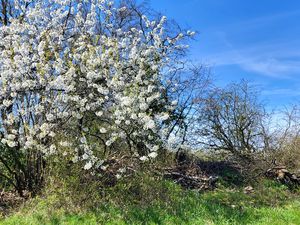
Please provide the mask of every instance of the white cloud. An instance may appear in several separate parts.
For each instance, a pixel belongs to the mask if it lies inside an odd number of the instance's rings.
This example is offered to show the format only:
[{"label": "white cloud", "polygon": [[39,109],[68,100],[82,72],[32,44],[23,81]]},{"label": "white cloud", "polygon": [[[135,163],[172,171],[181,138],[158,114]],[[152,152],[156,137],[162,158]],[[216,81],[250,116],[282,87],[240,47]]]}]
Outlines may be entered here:
[{"label": "white cloud", "polygon": [[284,44],[262,45],[258,45],[254,47],[250,47],[242,49],[236,49],[205,57],[209,64],[216,67],[234,65],[238,66],[242,69],[249,72],[253,72],[261,75],[280,78],[292,78],[296,75],[300,75],[300,43],[298,43],[293,46],[285,46]]},{"label": "white cloud", "polygon": [[300,61],[293,62],[289,61],[275,59],[273,58],[268,58],[270,59],[265,59],[249,61],[241,64],[239,64],[243,69],[265,75],[273,77],[286,78],[290,78],[294,75],[298,73],[299,73],[300,76]]},{"label": "white cloud", "polygon": [[[283,20],[287,23],[291,21],[294,17],[299,15],[300,10],[296,9],[295,11],[289,11],[276,14],[272,14],[260,17],[252,18],[248,20],[240,21],[217,28],[215,26],[214,31],[210,34],[213,36],[213,47],[218,46],[220,52],[206,56],[203,56],[207,59],[208,63],[216,67],[232,65],[239,66],[242,70],[266,76],[286,79],[293,78],[300,75],[300,41],[295,32],[286,34],[285,36],[277,35],[272,36],[268,35],[274,28],[274,23],[277,30],[283,28]],[[248,39],[245,35],[253,35],[253,38]],[[240,40],[249,40],[247,45],[246,43]],[[282,22],[277,26],[277,22]]]}]

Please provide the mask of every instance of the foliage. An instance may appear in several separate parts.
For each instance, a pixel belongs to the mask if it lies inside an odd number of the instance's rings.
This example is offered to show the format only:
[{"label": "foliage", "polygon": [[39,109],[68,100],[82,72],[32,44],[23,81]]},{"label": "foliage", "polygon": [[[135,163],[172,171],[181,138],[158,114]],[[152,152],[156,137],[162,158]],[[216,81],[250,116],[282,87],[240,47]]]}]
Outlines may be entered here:
[{"label": "foliage", "polygon": [[[42,155],[38,153],[33,150],[29,150],[25,153],[22,151],[16,151],[12,148],[10,148],[0,143],[0,177],[5,179],[0,179],[0,187],[9,189],[13,186],[22,197],[23,195],[23,190],[27,190],[33,194],[40,190],[42,186],[45,170],[45,162],[42,157]],[[33,157],[37,157],[33,160],[32,159]]]}]

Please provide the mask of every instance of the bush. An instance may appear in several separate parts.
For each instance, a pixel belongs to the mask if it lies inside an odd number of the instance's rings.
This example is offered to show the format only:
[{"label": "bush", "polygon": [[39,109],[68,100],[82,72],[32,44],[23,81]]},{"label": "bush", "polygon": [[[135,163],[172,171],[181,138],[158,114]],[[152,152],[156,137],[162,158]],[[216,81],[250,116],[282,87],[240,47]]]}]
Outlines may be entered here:
[{"label": "bush", "polygon": [[278,164],[280,164],[284,165],[289,169],[299,174],[300,176],[300,139],[299,137],[295,137],[290,140],[284,141],[286,142],[281,145],[281,149],[280,149],[273,154],[273,159],[275,159]]}]

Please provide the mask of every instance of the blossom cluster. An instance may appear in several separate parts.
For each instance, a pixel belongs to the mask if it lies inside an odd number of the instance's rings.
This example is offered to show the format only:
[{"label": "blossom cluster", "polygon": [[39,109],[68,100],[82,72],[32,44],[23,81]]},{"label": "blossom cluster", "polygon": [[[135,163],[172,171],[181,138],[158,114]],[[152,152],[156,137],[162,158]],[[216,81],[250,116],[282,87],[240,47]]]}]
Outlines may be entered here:
[{"label": "blossom cluster", "polygon": [[[161,123],[169,118],[169,113],[173,106],[167,99],[162,81],[162,71],[166,65],[172,63],[171,56],[174,52],[181,48],[180,41],[185,35],[180,34],[170,38],[164,31],[165,17],[158,21],[152,21],[145,16],[141,16],[143,27],[116,26],[116,16],[127,10],[126,7],[117,8],[113,2],[105,0],[92,0],[79,2],[68,0],[39,0],[25,10],[21,18],[11,18],[9,25],[0,27],[0,128],[2,135],[1,142],[12,148],[35,149],[42,151],[45,155],[61,153],[60,149],[70,149],[67,153],[72,155],[74,161],[86,161],[85,169],[89,169],[95,166],[100,166],[104,156],[99,153],[99,146],[95,144],[95,138],[99,139],[105,148],[112,148],[115,142],[124,142],[131,146],[138,146],[141,142],[148,153],[141,155],[134,147],[131,153],[145,160],[156,157],[160,144],[158,132]],[[58,142],[61,137],[65,137],[66,141]],[[15,1],[19,6],[21,1]],[[191,31],[187,35],[194,35]]]}]

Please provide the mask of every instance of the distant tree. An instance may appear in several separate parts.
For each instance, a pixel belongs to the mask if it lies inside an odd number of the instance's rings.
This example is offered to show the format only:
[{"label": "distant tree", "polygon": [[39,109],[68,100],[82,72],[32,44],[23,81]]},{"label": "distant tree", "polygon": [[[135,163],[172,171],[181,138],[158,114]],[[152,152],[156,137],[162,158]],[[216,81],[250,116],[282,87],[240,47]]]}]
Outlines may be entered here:
[{"label": "distant tree", "polygon": [[274,130],[274,134],[272,135],[274,139],[274,146],[271,150],[268,155],[270,157],[272,162],[276,165],[283,165],[292,170],[296,171],[300,169],[300,150],[299,146],[300,142],[300,109],[299,105],[293,105],[286,108],[282,111],[278,113],[278,117],[280,117],[280,124],[276,124],[276,128]]},{"label": "distant tree", "polygon": [[205,101],[205,106],[199,109],[198,120],[198,125],[196,132],[199,143],[210,149],[226,151],[232,153],[234,156],[245,159],[249,159],[253,153],[264,149],[266,134],[264,126],[264,118],[267,115],[263,106],[258,99],[258,95],[256,89],[243,80],[242,82],[232,84],[222,89],[217,89],[213,90]]}]

